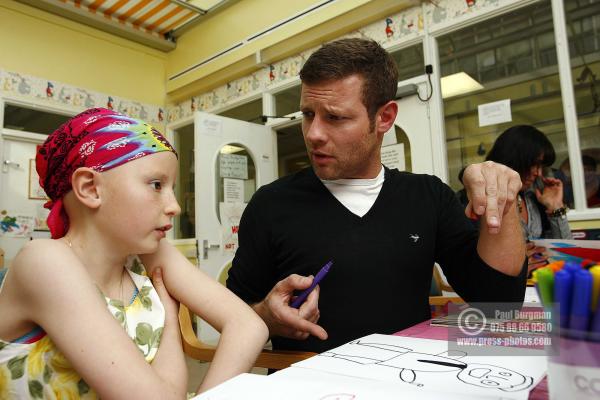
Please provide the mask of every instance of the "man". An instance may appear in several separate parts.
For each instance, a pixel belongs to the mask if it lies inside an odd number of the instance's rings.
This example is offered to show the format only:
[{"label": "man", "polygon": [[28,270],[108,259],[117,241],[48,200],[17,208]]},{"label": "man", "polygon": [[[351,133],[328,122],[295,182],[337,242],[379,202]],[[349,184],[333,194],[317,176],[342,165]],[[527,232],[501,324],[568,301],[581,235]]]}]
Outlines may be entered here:
[{"label": "man", "polygon": [[[463,211],[450,188],[433,176],[411,174],[381,167],[380,152],[383,136],[393,125],[398,109],[394,99],[397,86],[397,70],[389,54],[375,42],[361,39],[344,39],[325,45],[310,57],[302,69],[301,110],[304,114],[302,129],[312,167],[278,180],[258,190],[243,213],[239,233],[239,245],[226,285],[253,307],[269,327],[274,348],[322,352],[369,333],[392,333],[430,318],[428,298],[434,262],[439,262],[454,289],[468,301],[522,301],[525,288],[525,246],[515,208],[515,197],[520,187],[519,175],[505,166],[489,162],[468,167],[463,177],[471,203]],[[331,259],[333,263],[329,273],[298,310],[288,305],[296,292],[309,287],[316,272]],[[464,214],[481,218],[481,233],[476,232]]]}]

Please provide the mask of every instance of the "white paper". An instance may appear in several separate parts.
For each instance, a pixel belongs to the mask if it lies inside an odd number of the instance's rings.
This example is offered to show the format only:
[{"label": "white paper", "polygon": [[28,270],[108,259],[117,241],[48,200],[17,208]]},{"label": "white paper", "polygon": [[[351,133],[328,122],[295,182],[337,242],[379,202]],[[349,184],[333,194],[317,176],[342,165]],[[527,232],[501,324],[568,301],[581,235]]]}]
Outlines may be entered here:
[{"label": "white paper", "polygon": [[535,288],[535,287],[528,286],[525,291],[524,304],[526,306],[537,306],[541,307],[542,305],[538,294]]},{"label": "white paper", "polygon": [[247,203],[227,203],[219,202],[219,210],[222,229],[221,240],[221,248],[223,254],[233,254],[237,250],[238,244],[238,232],[241,216]]},{"label": "white paper", "polygon": [[224,201],[227,203],[243,203],[245,198],[244,193],[244,187],[245,181],[240,179],[224,178],[223,182],[224,196]]},{"label": "white paper", "polygon": [[220,173],[220,177],[225,178],[248,179],[247,156],[243,155],[227,154],[220,154],[219,157],[220,168],[219,169]]},{"label": "white paper", "polygon": [[222,136],[222,122],[219,120],[217,120],[206,118],[201,121],[199,128],[201,134],[220,137]]},{"label": "white paper", "polygon": [[35,230],[39,230],[48,231],[49,229],[47,225],[47,218],[49,214],[49,210],[43,207],[44,203],[40,202],[40,203],[36,204],[36,209],[35,224],[34,228]]},{"label": "white paper", "polygon": [[391,169],[397,168],[400,172],[405,170],[405,163],[404,144],[402,143],[382,147],[381,152],[381,162],[386,166]]},{"label": "white paper", "polygon": [[[197,400],[299,400],[396,400],[400,399],[423,400],[469,400],[482,399],[482,397],[475,397],[436,392],[426,392],[397,385],[342,376],[297,368],[288,368],[270,376],[250,374],[242,374],[192,399]],[[499,399],[499,397],[484,397],[488,399]]]},{"label": "white paper", "polygon": [[478,105],[479,126],[481,127],[491,125],[512,121],[511,107],[510,103],[510,99],[507,99],[485,104]]},{"label": "white paper", "polygon": [[[529,393],[545,374],[547,364],[545,355],[535,356],[471,356],[465,351],[451,355],[448,354],[448,345],[446,341],[374,334],[356,340],[293,365],[294,367],[305,368],[360,378],[394,383],[426,391],[441,391],[460,394],[483,396],[499,396],[509,399],[527,399]],[[499,354],[505,350],[514,355],[514,349],[504,349],[500,348],[495,349]]]}]

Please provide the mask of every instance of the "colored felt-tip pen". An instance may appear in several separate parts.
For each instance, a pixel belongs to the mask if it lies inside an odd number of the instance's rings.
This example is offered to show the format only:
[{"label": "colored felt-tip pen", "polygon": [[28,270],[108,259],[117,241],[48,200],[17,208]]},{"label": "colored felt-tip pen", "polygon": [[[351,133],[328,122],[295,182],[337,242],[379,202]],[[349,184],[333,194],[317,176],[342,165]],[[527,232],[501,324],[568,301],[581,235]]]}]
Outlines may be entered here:
[{"label": "colored felt-tip pen", "polygon": [[308,296],[326,275],[329,271],[330,268],[334,261],[330,261],[324,265],[314,278],[312,284],[293,300],[290,306],[294,308],[298,308],[301,306]]}]

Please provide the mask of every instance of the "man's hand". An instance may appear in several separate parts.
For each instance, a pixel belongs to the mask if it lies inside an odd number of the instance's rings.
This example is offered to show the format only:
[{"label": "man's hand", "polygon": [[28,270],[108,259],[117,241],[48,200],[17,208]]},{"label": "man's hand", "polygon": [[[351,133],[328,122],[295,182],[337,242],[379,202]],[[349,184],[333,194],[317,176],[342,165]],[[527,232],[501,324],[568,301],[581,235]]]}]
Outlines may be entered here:
[{"label": "man's hand", "polygon": [[271,336],[276,335],[296,339],[306,339],[310,334],[323,340],[327,339],[327,332],[320,326],[316,324],[320,316],[318,308],[319,285],[313,290],[299,309],[292,308],[289,304],[293,298],[295,290],[302,290],[308,288],[311,284],[314,277],[303,277],[296,274],[292,274],[276,284],[263,301],[255,304],[251,307],[262,317],[269,329]]},{"label": "man's hand", "polygon": [[463,180],[463,184],[466,190],[469,201],[465,210],[465,214],[471,219],[478,219],[484,215],[489,233],[494,234],[499,233],[501,228],[502,218],[508,211],[515,201],[522,184],[519,174],[513,170],[501,164],[490,161],[487,161],[482,163],[469,165],[464,171]]}]

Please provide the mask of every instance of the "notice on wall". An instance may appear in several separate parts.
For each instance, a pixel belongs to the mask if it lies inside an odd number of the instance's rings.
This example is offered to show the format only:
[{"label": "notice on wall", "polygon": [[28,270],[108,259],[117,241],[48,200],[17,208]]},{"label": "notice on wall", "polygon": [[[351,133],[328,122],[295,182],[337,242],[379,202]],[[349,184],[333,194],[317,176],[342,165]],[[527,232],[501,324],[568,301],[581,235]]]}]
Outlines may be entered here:
[{"label": "notice on wall", "polygon": [[485,104],[478,105],[479,127],[487,126],[512,121],[510,98],[505,100],[503,100]]},{"label": "notice on wall", "polygon": [[244,192],[245,180],[239,179],[224,178],[223,182],[224,194],[224,199],[225,203],[244,203]]},{"label": "notice on wall", "polygon": [[207,118],[200,121],[199,127],[200,133],[206,135],[220,137],[222,136],[222,122],[219,120]]},{"label": "notice on wall", "polygon": [[248,179],[247,156],[243,155],[227,154],[220,154],[219,158],[220,172],[220,177],[225,178],[244,179]]},{"label": "notice on wall", "polygon": [[382,147],[381,152],[381,162],[387,167],[391,169],[397,169],[400,171],[404,171],[406,167],[405,168],[405,163],[404,144],[402,143]]},{"label": "notice on wall", "polygon": [[222,229],[221,242],[222,254],[234,254],[238,247],[238,230],[242,214],[246,206],[246,203],[227,203],[221,202],[219,205],[219,210]]},{"label": "notice on wall", "polygon": [[50,210],[47,209],[43,207],[43,203],[38,203],[36,206],[36,212],[34,230],[39,231],[49,231],[49,229],[47,225],[47,220]]},{"label": "notice on wall", "polygon": [[35,222],[35,217],[30,215],[11,215],[5,212],[0,215],[0,236],[11,237],[26,237],[30,235],[34,228]]}]

